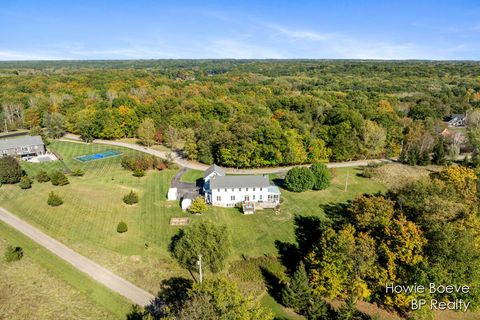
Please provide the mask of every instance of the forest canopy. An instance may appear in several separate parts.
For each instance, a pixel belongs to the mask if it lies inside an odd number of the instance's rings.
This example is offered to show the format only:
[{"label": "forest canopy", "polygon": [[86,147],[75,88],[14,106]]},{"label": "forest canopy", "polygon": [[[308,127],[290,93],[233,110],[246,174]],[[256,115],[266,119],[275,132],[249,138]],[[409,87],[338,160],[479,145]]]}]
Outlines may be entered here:
[{"label": "forest canopy", "polygon": [[[53,139],[67,132],[80,134],[87,142],[94,138],[115,139],[126,137],[137,137],[141,124],[153,120],[155,133],[145,132],[157,142],[182,152],[190,159],[209,164],[213,163],[233,167],[254,167],[350,160],[400,155],[403,143],[416,152],[417,148],[409,144],[422,144],[419,153],[432,151],[435,139],[443,118],[451,113],[464,113],[468,110],[480,107],[480,64],[473,62],[392,61],[388,62],[303,60],[142,60],[138,61],[62,61],[40,62],[0,62],[0,128],[7,124],[8,129],[24,128],[37,130],[42,126]],[[422,128],[421,139],[410,135]]]}]

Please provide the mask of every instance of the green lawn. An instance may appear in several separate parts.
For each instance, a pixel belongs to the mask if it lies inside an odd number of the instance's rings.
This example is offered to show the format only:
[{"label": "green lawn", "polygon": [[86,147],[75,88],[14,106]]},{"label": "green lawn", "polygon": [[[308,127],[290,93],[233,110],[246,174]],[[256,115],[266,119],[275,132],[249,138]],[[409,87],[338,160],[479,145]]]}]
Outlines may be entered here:
[{"label": "green lawn", "polygon": [[184,182],[189,182],[194,183],[199,179],[203,179],[204,172],[199,170],[190,169],[186,171],[181,178],[181,181]]},{"label": "green lawn", "polygon": [[[188,275],[171,260],[168,251],[168,245],[173,235],[178,231],[178,227],[170,227],[169,222],[171,217],[189,216],[192,222],[207,219],[227,225],[233,239],[234,247],[231,262],[243,255],[250,257],[276,254],[275,240],[294,241],[293,217],[297,214],[318,216],[323,219],[325,215],[321,205],[343,202],[353,198],[357,193],[385,191],[384,187],[376,182],[356,176],[357,169],[337,169],[332,185],[328,190],[293,193],[282,190],[283,204],[278,215],[270,210],[260,211],[254,215],[244,216],[236,209],[212,207],[203,216],[192,216],[180,210],[178,202],[166,202],[166,194],[175,170],[149,171],[145,177],[136,178],[120,166],[121,157],[115,157],[83,163],[75,160],[77,156],[109,150],[118,150],[124,153],[134,153],[138,151],[110,146],[54,141],[49,147],[62,155],[65,163],[70,169],[81,168],[87,173],[82,177],[69,177],[71,184],[57,188],[48,183],[42,184],[35,182],[30,190],[22,190],[17,186],[4,185],[0,189],[0,204],[19,216],[81,253],[109,268],[120,275],[153,293],[158,289],[160,280],[173,276]],[[40,170],[51,170],[61,168],[61,164],[57,162],[44,164],[22,163],[27,173],[32,175]],[[53,209],[46,204],[48,193],[53,190],[66,201],[62,206]],[[140,203],[131,207],[123,204],[122,197],[132,189],[139,193]],[[193,181],[202,176],[204,172],[191,170],[186,173],[182,180]],[[128,224],[129,231],[123,234],[116,233],[116,225],[121,219]],[[348,192],[343,191],[347,172],[349,176]]]},{"label": "green lawn", "polygon": [[8,244],[22,247],[24,251],[24,258],[18,262],[6,263],[2,256],[0,260],[0,294],[2,302],[0,306],[0,318],[11,319],[93,319],[114,319],[123,318],[130,307],[130,302],[78,271],[73,267],[20,233],[6,225],[0,222],[0,250],[2,255]]}]

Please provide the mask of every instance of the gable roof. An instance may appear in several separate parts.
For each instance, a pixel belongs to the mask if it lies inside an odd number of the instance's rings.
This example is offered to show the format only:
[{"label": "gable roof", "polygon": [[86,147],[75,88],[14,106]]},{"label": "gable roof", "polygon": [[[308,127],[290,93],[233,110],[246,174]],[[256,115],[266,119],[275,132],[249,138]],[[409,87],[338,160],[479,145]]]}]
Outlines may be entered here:
[{"label": "gable roof", "polygon": [[4,139],[0,140],[0,150],[4,150],[16,148],[21,147],[33,146],[38,145],[43,145],[42,137],[38,136],[24,136],[22,137],[10,139]]},{"label": "gable roof", "polygon": [[219,166],[216,165],[216,164],[212,164],[204,173],[204,178],[215,172],[220,176],[225,176],[226,174],[225,170]]},{"label": "gable roof", "polygon": [[269,187],[270,185],[269,177],[266,175],[238,175],[234,176],[216,176],[210,179],[210,185],[211,189],[222,188],[229,188],[252,187]]}]

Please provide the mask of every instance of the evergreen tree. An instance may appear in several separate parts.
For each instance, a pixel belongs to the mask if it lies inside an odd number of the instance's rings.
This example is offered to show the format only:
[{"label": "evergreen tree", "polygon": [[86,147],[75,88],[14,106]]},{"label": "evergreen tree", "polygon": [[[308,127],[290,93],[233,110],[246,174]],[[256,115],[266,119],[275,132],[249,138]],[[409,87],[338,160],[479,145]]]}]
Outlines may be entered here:
[{"label": "evergreen tree", "polygon": [[433,153],[432,160],[433,163],[439,165],[445,165],[446,161],[446,155],[443,137],[439,139],[438,139],[433,149]]},{"label": "evergreen tree", "polygon": [[51,206],[59,206],[64,203],[60,196],[56,195],[52,190],[49,195],[48,197],[47,204]]},{"label": "evergreen tree", "polygon": [[27,189],[31,188],[32,184],[32,180],[27,176],[23,176],[20,181],[20,183],[19,185],[21,189]]},{"label": "evergreen tree", "polygon": [[41,183],[47,182],[50,181],[50,177],[47,172],[42,170],[43,171],[39,171],[36,176],[36,180]]},{"label": "evergreen tree", "polygon": [[305,313],[308,307],[312,291],[304,264],[300,262],[299,266],[293,275],[290,283],[286,285],[282,291],[282,300],[285,306],[289,307],[293,309],[297,312],[301,314]]},{"label": "evergreen tree", "polygon": [[54,171],[50,176],[50,178],[52,185],[57,186],[63,186],[69,184],[69,181],[65,174],[60,171]]},{"label": "evergreen tree", "polygon": [[315,164],[310,167],[310,168],[315,177],[315,182],[313,188],[315,190],[322,190],[327,188],[330,184],[331,178],[331,174],[328,168],[323,164]]},{"label": "evergreen tree", "polygon": [[14,157],[10,156],[0,157],[0,184],[14,184],[20,181],[23,175],[23,171],[19,163]]}]

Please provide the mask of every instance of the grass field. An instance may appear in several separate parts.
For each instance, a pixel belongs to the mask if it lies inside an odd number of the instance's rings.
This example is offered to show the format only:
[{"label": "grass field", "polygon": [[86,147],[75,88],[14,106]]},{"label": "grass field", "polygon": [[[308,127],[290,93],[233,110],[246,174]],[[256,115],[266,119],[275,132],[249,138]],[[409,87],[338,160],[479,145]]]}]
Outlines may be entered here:
[{"label": "grass field", "polygon": [[[297,193],[282,191],[283,202],[279,214],[267,209],[246,217],[235,209],[212,207],[203,216],[191,216],[181,211],[178,203],[165,201],[170,181],[177,171],[169,170],[148,172],[145,177],[136,178],[120,166],[120,156],[83,163],[73,159],[77,156],[109,150],[116,150],[129,154],[137,152],[126,148],[69,142],[54,141],[49,147],[62,155],[65,165],[71,169],[82,168],[87,173],[82,177],[69,177],[70,185],[56,188],[49,183],[42,184],[35,182],[30,190],[22,190],[16,185],[5,185],[0,188],[0,204],[6,208],[74,249],[151,292],[156,293],[160,281],[171,276],[188,275],[171,260],[167,249],[171,238],[179,229],[168,225],[171,217],[189,216],[192,222],[207,219],[227,225],[233,240],[234,248],[230,261],[245,257],[253,257],[276,254],[275,240],[294,242],[293,218],[295,214],[316,216],[326,219],[322,205],[331,204],[347,201],[359,193],[372,193],[386,190],[380,183],[357,176],[358,170],[353,168],[337,169],[331,187],[326,190]],[[33,175],[40,170],[50,170],[63,168],[60,162],[38,164],[22,163],[28,174]],[[46,204],[48,193],[53,190],[66,202],[60,207],[52,208]],[[122,201],[123,196],[131,190],[138,192],[141,201],[137,205],[127,206]],[[188,171],[181,180],[194,181],[204,173],[200,171]],[[123,234],[116,233],[116,226],[121,219],[128,224],[129,231]],[[348,192],[343,191],[347,173],[349,177]],[[272,303],[265,297],[262,302]]]},{"label": "grass field", "polygon": [[[0,222],[0,251],[2,255],[0,259],[0,319],[100,319],[118,319],[123,317],[130,307],[130,302],[82,274],[74,268],[13,229]],[[9,244],[15,246],[21,246],[24,251],[24,258],[20,261],[8,263],[3,259],[3,252]]]}]

